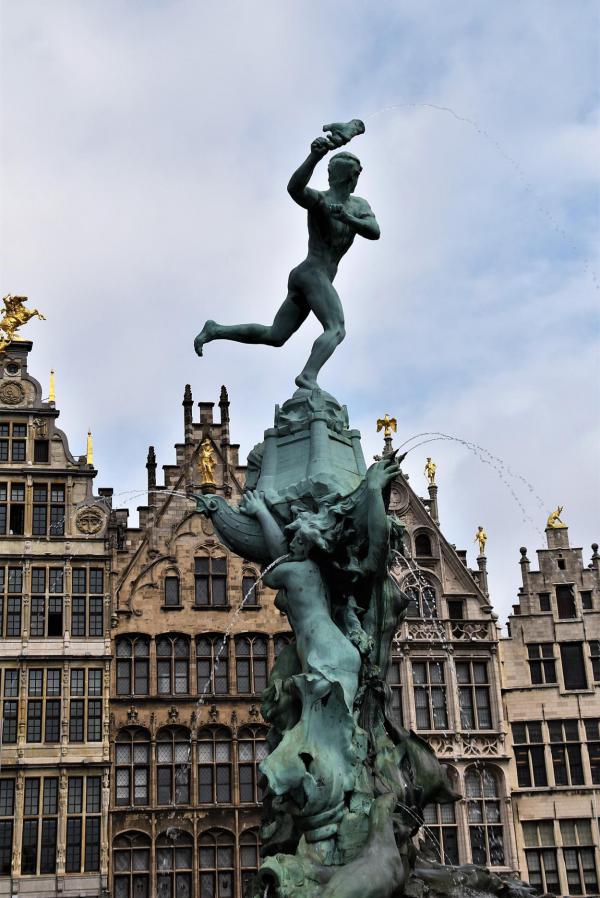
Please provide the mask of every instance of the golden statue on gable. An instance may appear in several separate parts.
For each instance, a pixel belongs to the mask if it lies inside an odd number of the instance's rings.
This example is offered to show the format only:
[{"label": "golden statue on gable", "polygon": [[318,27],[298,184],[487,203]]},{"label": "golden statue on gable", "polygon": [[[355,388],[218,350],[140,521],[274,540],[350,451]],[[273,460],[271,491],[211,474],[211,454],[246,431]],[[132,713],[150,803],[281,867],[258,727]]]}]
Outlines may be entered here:
[{"label": "golden statue on gable", "polygon": [[481,557],[485,554],[485,550],[487,539],[487,535],[483,527],[484,526],[479,525],[477,530],[474,541],[478,543],[479,547],[479,553]]},{"label": "golden statue on gable", "polygon": [[436,467],[436,463],[432,461],[432,457],[427,457],[426,464],[424,470],[424,472],[428,480],[429,485],[435,485]]},{"label": "golden statue on gable", "polygon": [[377,433],[384,429],[384,438],[387,439],[391,437],[392,432],[397,433],[397,421],[395,418],[391,418],[387,412],[383,418],[377,419]]},{"label": "golden statue on gable", "polygon": [[547,528],[553,529],[557,529],[564,528],[567,526],[561,519],[560,514],[561,516],[564,506],[558,506],[557,509],[550,514],[547,521]]},{"label": "golden statue on gable", "polygon": [[216,464],[216,456],[210,440],[207,438],[201,443],[199,458],[199,466],[200,480],[201,484],[214,484],[214,472]]},{"label": "golden statue on gable", "polygon": [[28,298],[24,296],[13,296],[9,294],[3,297],[4,306],[2,319],[0,321],[0,351],[3,351],[12,341],[24,339],[16,335],[17,331],[33,317],[38,317],[41,321],[46,319],[37,309],[26,309],[24,305]]}]

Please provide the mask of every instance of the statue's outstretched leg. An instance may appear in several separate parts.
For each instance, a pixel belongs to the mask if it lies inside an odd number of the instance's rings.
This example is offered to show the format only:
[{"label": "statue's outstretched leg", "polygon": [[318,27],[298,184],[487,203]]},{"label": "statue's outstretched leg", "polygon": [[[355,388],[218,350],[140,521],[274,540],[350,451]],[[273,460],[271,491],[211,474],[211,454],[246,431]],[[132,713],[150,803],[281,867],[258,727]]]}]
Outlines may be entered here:
[{"label": "statue's outstretched leg", "polygon": [[201,357],[203,353],[203,348],[206,343],[216,340],[227,340],[251,344],[261,344],[273,346],[282,346],[301,325],[309,314],[309,309],[302,297],[294,291],[290,291],[276,315],[271,326],[252,323],[228,326],[219,324],[209,319],[194,341],[195,352]]},{"label": "statue's outstretched leg", "polygon": [[333,353],[335,349],[345,337],[344,316],[342,306],[337,292],[329,280],[323,275],[315,275],[308,298],[312,310],[324,328],[324,332],[314,343],[308,360],[302,372],[296,377],[295,382],[298,387],[313,389],[318,386],[316,379],[320,370]]}]

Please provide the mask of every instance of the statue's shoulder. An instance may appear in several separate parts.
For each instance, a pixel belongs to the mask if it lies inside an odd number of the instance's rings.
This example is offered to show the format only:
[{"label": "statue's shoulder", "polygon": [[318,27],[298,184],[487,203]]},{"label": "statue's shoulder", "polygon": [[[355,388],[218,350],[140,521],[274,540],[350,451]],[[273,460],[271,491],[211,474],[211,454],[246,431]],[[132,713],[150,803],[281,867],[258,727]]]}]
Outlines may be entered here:
[{"label": "statue's shoulder", "polygon": [[370,205],[366,199],[353,193],[352,198],[356,208],[360,211],[372,212]]}]

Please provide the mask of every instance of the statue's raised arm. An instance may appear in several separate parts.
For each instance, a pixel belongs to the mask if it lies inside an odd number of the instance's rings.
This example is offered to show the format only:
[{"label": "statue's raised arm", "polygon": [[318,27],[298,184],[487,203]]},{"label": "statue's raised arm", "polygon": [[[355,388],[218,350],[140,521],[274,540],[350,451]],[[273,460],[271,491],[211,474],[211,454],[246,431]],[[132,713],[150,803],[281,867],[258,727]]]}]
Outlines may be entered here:
[{"label": "statue's raised arm", "polygon": [[355,119],[347,123],[332,123],[323,127],[327,134],[312,141],[309,154],[290,179],[287,190],[294,201],[307,210],[309,239],[307,257],[289,274],[287,295],[271,325],[247,324],[226,326],[209,319],[194,341],[197,355],[202,355],[205,344],[215,340],[229,340],[246,343],[282,346],[301,325],[312,310],[325,330],[315,342],[306,365],[296,379],[297,386],[311,390],[317,387],[317,377],[322,367],[345,336],[343,308],[333,283],[341,259],[352,245],[356,234],[367,239],[378,239],[380,235],[379,225],[368,203],[353,194],[362,168],[358,158],[346,151],[335,154],[330,160],[328,168],[329,189],[322,191],[309,187],[310,180],[319,161],[332,150],[344,145],[365,130],[363,122]]}]

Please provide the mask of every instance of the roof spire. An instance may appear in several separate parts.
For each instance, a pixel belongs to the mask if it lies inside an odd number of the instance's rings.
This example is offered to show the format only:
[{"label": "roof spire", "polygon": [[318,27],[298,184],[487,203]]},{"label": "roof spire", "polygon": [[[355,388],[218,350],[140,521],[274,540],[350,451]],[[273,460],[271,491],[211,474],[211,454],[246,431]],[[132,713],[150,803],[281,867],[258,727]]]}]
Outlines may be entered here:
[{"label": "roof spire", "polygon": [[49,390],[48,399],[50,403],[55,403],[55,373],[54,369],[51,369],[50,372],[49,386]]}]

